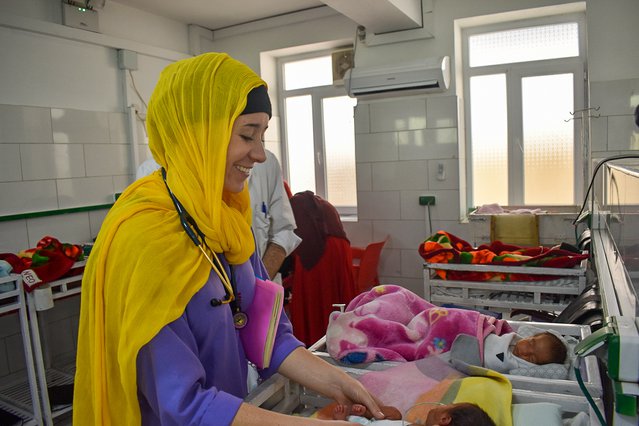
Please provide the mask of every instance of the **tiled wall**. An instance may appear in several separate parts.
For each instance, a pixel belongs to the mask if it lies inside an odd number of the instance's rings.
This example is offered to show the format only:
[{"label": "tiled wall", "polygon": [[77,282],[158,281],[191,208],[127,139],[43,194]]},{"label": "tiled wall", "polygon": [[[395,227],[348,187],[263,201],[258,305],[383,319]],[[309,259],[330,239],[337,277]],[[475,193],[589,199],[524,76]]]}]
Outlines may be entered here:
[{"label": "tiled wall", "polygon": [[[440,229],[445,229],[463,238],[470,238],[470,226],[459,222],[459,197],[457,123],[457,98],[452,96],[434,96],[378,101],[360,101],[356,108],[355,117],[358,202],[358,223],[347,222],[344,226],[353,245],[362,245],[391,236],[380,259],[380,273],[382,282],[402,285],[419,294],[423,293],[422,262],[417,250],[420,243],[432,233]],[[437,204],[429,207],[420,206],[418,200],[420,195],[435,195]],[[443,167],[444,175],[438,178],[438,167]]]},{"label": "tiled wall", "polygon": [[[128,115],[120,113],[7,105],[0,105],[0,201],[0,216],[113,203],[115,193],[122,191],[132,180],[131,148],[128,142]],[[52,235],[65,242],[85,242],[95,238],[106,211],[95,211],[56,216],[0,222],[0,252],[13,252],[34,246],[43,235]]]},{"label": "tiled wall", "polygon": [[[113,202],[114,194],[123,190],[132,180],[131,150],[128,141],[128,115],[121,113],[7,105],[0,105],[0,208],[0,216],[108,204]],[[96,237],[107,210],[95,210],[83,212],[7,221],[0,221],[0,252],[15,252],[32,247],[45,235],[51,235],[63,242],[81,243],[91,241]],[[46,360],[55,363],[72,358],[75,354],[80,297],[58,300],[53,309],[40,313],[42,337]],[[0,380],[3,384],[24,374],[24,352],[17,314],[8,314],[0,317]]]},{"label": "tiled wall", "polygon": [[[345,227],[352,244],[360,246],[391,236],[380,259],[381,282],[400,284],[419,294],[423,293],[422,260],[417,251],[419,244],[434,231],[444,229],[476,245],[486,242],[490,234],[488,222],[459,223],[459,172],[457,129],[457,97],[432,96],[381,101],[358,102],[355,113],[358,204],[358,222],[346,222]],[[593,119],[591,141],[593,162],[614,154],[639,152],[639,130],[634,126],[632,116],[634,108],[639,102],[639,79],[627,80],[593,83],[591,87],[591,104],[600,109],[592,114],[601,116]],[[552,245],[563,241],[575,243],[572,213],[542,216],[540,223],[540,239],[543,244]],[[435,195],[436,205],[430,207],[432,232],[429,228],[427,207],[418,205],[419,195]],[[438,178],[437,172],[439,164],[443,165],[446,176]]]}]

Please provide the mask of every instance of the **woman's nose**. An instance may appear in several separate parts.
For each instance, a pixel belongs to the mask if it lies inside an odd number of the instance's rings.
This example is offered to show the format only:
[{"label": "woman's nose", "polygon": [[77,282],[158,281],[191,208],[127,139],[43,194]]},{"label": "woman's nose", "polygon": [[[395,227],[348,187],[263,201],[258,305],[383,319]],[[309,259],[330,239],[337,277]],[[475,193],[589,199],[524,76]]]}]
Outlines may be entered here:
[{"label": "woman's nose", "polygon": [[253,149],[252,149],[250,154],[253,161],[259,163],[263,163],[266,159],[266,154],[263,142],[258,144],[257,143]]}]

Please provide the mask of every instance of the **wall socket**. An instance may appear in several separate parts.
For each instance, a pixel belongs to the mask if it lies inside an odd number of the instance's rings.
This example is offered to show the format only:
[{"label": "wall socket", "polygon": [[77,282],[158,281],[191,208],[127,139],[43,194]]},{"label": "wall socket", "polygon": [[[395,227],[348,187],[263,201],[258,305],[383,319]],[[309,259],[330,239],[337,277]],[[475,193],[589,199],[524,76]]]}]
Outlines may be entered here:
[{"label": "wall socket", "polygon": [[426,206],[431,205],[435,205],[435,196],[419,196],[419,205]]}]

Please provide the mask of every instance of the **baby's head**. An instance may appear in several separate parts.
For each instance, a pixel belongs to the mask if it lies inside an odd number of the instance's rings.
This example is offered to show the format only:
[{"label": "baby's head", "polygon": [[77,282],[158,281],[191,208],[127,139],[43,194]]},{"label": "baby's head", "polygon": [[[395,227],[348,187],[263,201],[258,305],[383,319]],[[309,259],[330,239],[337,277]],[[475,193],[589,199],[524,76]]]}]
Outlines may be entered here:
[{"label": "baby's head", "polygon": [[567,349],[563,342],[555,335],[549,332],[542,332],[529,337],[523,338],[516,343],[512,352],[517,357],[534,364],[541,365],[552,363],[564,364],[567,354]]},{"label": "baby's head", "polygon": [[450,426],[495,426],[494,421],[489,417],[487,413],[476,404],[463,402],[439,406],[430,410],[428,413],[425,426],[445,425]]}]

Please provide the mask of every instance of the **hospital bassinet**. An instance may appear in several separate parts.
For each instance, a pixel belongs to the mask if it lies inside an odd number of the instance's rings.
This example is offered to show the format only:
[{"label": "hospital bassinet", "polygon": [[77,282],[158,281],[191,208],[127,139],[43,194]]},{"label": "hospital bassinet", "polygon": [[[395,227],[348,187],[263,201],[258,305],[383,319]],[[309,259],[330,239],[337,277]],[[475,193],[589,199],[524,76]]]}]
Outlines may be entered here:
[{"label": "hospital bassinet", "polygon": [[[451,303],[459,305],[482,307],[497,309],[527,309],[551,311],[561,311],[583,291],[586,285],[586,274],[587,260],[583,260],[580,265],[573,268],[557,268],[477,264],[437,263],[425,262],[423,271],[424,281],[424,299],[436,304]],[[445,280],[438,277],[436,271],[438,270],[474,273],[473,272],[554,276],[552,279],[540,281],[475,281]]]},{"label": "hospital bassinet", "polygon": [[[294,414],[307,417],[311,415],[331,401],[296,383],[280,375],[276,374],[262,383],[248,395],[245,401],[254,405],[277,412],[288,414]],[[547,392],[543,392],[519,389],[513,389],[513,404],[525,404],[543,402],[551,402],[561,406],[564,418],[569,419],[581,412],[587,413],[589,417],[589,426],[599,425],[596,416],[585,398],[575,395]],[[378,363],[373,368],[373,363],[366,368],[339,366],[345,371],[355,377],[359,376],[374,368],[381,369],[390,367],[388,363]],[[601,411],[602,404],[599,398],[594,399]]]},{"label": "hospital bassinet", "polygon": [[[536,392],[549,392],[566,395],[573,395],[579,397],[584,397],[577,380],[554,379],[524,376],[518,376],[506,374],[505,376],[510,380],[514,389]],[[508,321],[515,331],[522,325],[531,325],[541,329],[551,329],[565,336],[571,336],[580,341],[591,334],[590,326],[584,325],[516,321],[515,321]],[[602,397],[602,383],[597,360],[594,355],[585,357],[579,364],[580,372],[585,386],[592,397]],[[324,337],[309,349],[329,363],[340,366],[345,366],[332,358],[326,351],[326,338]],[[395,362],[379,362],[373,363],[352,365],[351,367],[366,370],[374,370],[385,369],[398,363]]]}]

